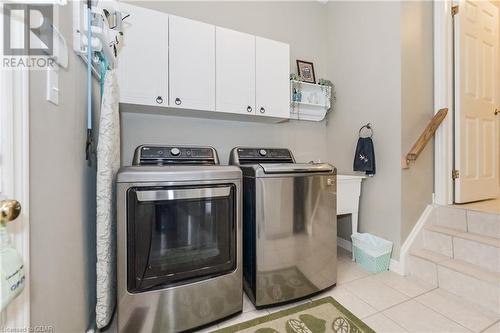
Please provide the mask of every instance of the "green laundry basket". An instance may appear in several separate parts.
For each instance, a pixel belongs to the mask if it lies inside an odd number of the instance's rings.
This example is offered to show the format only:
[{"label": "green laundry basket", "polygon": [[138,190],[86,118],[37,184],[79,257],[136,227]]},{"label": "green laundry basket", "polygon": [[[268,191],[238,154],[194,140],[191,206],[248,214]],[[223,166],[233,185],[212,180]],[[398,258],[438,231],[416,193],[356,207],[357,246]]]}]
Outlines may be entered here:
[{"label": "green laundry basket", "polygon": [[370,272],[375,273],[386,271],[389,269],[391,255],[393,243],[384,239],[368,233],[356,233],[351,236],[353,244],[353,249],[355,261],[361,265],[365,269]]}]

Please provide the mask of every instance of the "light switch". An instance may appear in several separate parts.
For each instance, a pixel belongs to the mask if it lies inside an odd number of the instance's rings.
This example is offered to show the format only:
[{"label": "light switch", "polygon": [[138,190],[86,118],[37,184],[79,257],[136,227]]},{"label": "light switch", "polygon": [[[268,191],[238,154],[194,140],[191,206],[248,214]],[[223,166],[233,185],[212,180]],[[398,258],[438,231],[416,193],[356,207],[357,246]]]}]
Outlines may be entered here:
[{"label": "light switch", "polygon": [[46,99],[56,105],[60,104],[59,103],[59,67],[56,65],[52,66],[48,66],[47,69],[47,76]]}]

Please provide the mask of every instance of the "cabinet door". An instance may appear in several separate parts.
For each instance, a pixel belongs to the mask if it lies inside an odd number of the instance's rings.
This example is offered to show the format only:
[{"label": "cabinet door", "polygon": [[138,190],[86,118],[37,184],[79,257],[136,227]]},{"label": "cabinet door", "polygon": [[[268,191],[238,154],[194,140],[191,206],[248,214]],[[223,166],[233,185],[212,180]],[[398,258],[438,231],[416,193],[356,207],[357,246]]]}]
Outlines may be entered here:
[{"label": "cabinet door", "polygon": [[258,115],[285,118],[289,118],[290,114],[289,103],[290,103],[289,94],[289,78],[290,72],[289,45],[279,42],[259,37],[256,37],[256,114]]},{"label": "cabinet door", "polygon": [[217,27],[216,30],[216,110],[222,112],[245,114],[255,114],[255,36],[223,28]]},{"label": "cabinet door", "polygon": [[169,84],[170,88],[169,101],[169,105],[172,107],[203,110],[215,110],[215,26],[175,16],[170,16],[169,21],[169,62],[170,77]]},{"label": "cabinet door", "polygon": [[125,103],[160,106],[168,106],[168,15],[155,11],[131,5],[119,3],[120,10],[131,14],[123,23],[124,35],[123,44],[119,51],[117,72],[120,91],[120,102]]}]

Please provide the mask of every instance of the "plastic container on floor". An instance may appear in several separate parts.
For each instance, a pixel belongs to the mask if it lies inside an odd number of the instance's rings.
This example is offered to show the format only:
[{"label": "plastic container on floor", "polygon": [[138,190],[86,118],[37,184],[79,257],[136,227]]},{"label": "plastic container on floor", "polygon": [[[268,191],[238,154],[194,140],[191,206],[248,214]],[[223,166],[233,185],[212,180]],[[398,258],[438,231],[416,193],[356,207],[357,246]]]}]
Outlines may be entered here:
[{"label": "plastic container on floor", "polygon": [[353,249],[355,260],[358,263],[369,272],[376,273],[389,270],[389,267],[393,243],[389,241],[368,233],[356,233],[351,236],[353,244]]}]

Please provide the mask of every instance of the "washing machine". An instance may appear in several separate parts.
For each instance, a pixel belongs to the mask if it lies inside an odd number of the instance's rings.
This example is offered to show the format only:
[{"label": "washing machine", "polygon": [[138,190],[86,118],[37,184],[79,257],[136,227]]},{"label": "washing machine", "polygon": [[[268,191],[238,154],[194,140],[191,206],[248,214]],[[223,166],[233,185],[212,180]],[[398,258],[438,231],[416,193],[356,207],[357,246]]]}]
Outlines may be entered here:
[{"label": "washing machine", "polygon": [[243,173],[243,262],[244,290],[256,307],[264,307],[286,303],[309,297],[336,284],[337,278],[337,229],[336,206],[337,189],[336,168],[329,164],[321,163],[296,163],[292,153],[289,149],[277,148],[245,148],[239,147],[233,149],[230,156],[230,164],[239,166]]},{"label": "washing machine", "polygon": [[119,332],[176,332],[188,330],[214,322],[242,311],[242,291],[241,170],[234,166],[221,166],[215,149],[208,147],[142,145],[136,149],[132,166],[122,168],[117,175],[117,310]]}]

